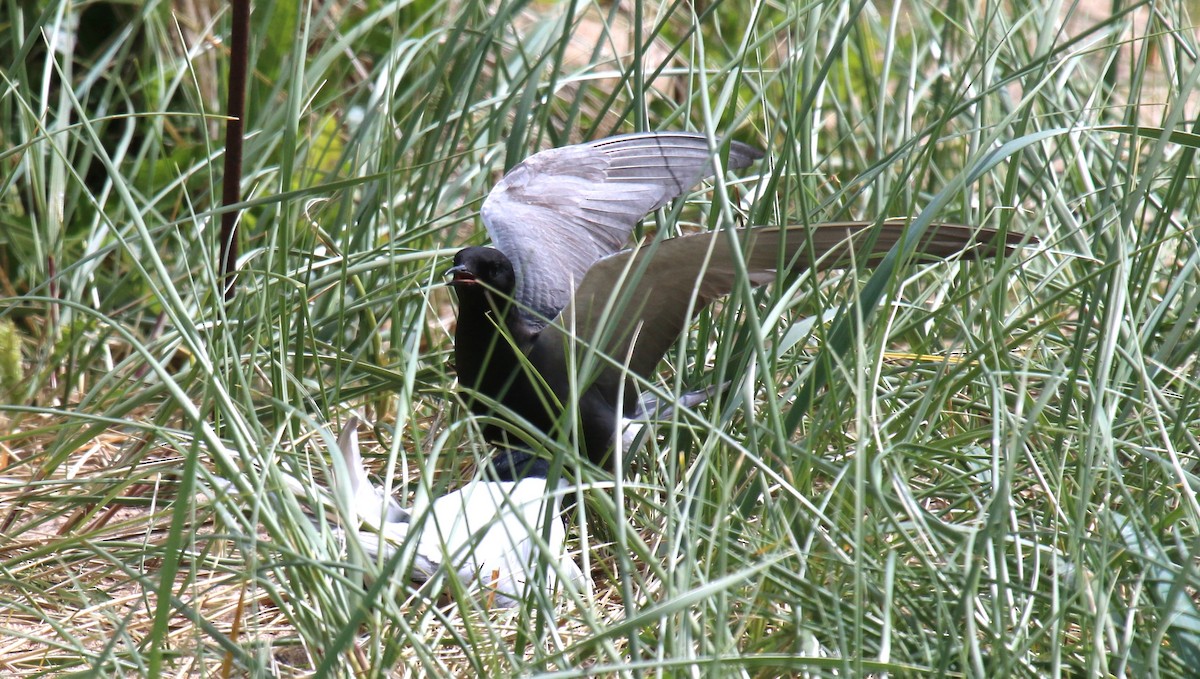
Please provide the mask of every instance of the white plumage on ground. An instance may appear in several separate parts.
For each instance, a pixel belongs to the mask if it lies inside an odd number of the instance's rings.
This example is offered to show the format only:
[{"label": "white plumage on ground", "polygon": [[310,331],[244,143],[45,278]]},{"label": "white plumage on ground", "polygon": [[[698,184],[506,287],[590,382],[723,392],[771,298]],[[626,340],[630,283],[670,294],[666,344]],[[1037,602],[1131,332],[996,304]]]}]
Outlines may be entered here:
[{"label": "white plumage on ground", "polygon": [[562,495],[568,486],[561,479],[552,490],[539,465],[520,478],[496,481],[487,479],[481,474],[462,488],[405,510],[370,483],[360,454],[357,432],[358,418],[351,415],[338,439],[348,477],[346,487],[336,487],[335,492],[346,492],[352,504],[350,521],[358,522],[356,536],[367,555],[389,558],[416,540],[415,554],[411,576],[415,582],[425,582],[443,571],[463,585],[491,598],[496,606],[510,606],[534,594],[533,586],[554,590],[562,579],[578,588],[584,585],[584,574],[566,552],[566,530],[561,513]]}]

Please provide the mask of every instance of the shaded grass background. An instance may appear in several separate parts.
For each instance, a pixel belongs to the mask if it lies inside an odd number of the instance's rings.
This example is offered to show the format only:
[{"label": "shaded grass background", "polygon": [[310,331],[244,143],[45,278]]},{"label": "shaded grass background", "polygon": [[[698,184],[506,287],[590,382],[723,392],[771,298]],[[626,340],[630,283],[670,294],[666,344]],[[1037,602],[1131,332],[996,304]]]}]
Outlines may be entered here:
[{"label": "shaded grass background", "polygon": [[[227,14],[222,3],[5,3],[0,28],[0,342],[6,348],[0,436],[0,665],[20,674],[377,674],[634,673],[1078,675],[1183,675],[1200,660],[1196,603],[1197,332],[1195,6],[1177,2],[1111,6],[725,2],[584,4],[405,2],[301,3],[255,2],[242,213],[241,294],[225,306],[215,276]],[[372,467],[404,499],[457,487],[486,448],[455,398],[449,350],[453,315],[440,273],[458,246],[486,241],[474,213],[497,177],[536,149],[632,130],[686,128],[737,138],[769,151],[758,172],[730,178],[647,221],[646,232],[905,215],[1035,233],[1043,243],[997,263],[916,265],[787,279],[765,291],[740,290],[695,325],[662,372],[666,392],[732,381],[730,392],[669,424],[617,480],[589,470],[574,540],[594,588],[501,614],[458,591],[442,602],[400,584],[407,564],[347,557],[322,520],[332,509],[286,490],[285,475],[313,489],[328,485],[327,428],[355,406],[377,421]],[[571,442],[534,437],[543,452],[574,462]],[[235,482],[237,493],[214,492],[213,473]]]}]

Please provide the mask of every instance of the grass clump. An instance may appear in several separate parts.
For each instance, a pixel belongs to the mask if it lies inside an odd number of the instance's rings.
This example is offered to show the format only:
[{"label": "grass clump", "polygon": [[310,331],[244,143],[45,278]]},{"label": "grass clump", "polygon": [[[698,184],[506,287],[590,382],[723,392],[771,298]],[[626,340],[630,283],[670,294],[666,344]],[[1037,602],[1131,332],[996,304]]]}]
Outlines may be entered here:
[{"label": "grass clump", "polygon": [[[0,660],[6,673],[373,675],[735,673],[749,675],[1185,676],[1200,657],[1196,600],[1197,310],[1195,7],[1173,2],[1124,6],[726,2],[580,4],[408,2],[254,2],[237,298],[222,300],[218,265],[228,11],[220,3],[42,3],[7,3],[0,29],[0,363],[7,395],[0,412]],[[991,263],[895,263],[741,289],[695,322],[652,386],[668,393],[731,382],[728,392],[666,424],[620,479],[585,470],[573,541],[593,588],[500,614],[462,591],[440,597],[403,583],[404,559],[380,563],[348,556],[328,526],[337,512],[314,490],[328,485],[331,435],[351,407],[378,424],[367,449],[374,472],[404,500],[457,487],[487,448],[456,397],[449,355],[453,312],[441,275],[457,247],[485,242],[475,212],[502,171],[539,149],[637,129],[696,129],[768,150],[756,172],[722,179],[648,220],[646,232],[887,216],[975,224],[1037,235],[1041,243]],[[571,442],[529,435],[541,453],[576,460]]]}]

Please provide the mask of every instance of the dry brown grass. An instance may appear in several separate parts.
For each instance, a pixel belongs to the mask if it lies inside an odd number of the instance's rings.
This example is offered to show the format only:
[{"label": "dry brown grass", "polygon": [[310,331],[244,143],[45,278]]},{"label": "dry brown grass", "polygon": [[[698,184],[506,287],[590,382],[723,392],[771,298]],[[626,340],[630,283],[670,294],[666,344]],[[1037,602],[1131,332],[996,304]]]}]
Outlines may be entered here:
[{"label": "dry brown grass", "polygon": [[[0,671],[10,676],[50,675],[81,668],[106,655],[126,656],[123,646],[138,646],[150,636],[158,604],[158,589],[176,498],[180,452],[161,446],[149,450],[130,466],[128,451],[146,447],[139,437],[110,429],[81,445],[48,477],[39,476],[39,461],[71,417],[63,415],[25,421],[31,433],[14,432],[5,445],[10,465],[0,484],[0,519],[5,527],[0,543]],[[267,534],[259,532],[256,555],[241,554],[236,542],[225,538],[207,497],[198,493],[189,509],[188,544],[174,576],[175,600],[165,646],[174,657],[167,665],[176,676],[223,675],[227,655],[213,639],[214,632],[268,655],[274,676],[309,677],[323,658],[322,649],[308,649],[270,590],[288,591],[288,587],[265,587],[262,578],[279,585],[277,571],[247,572],[246,566],[295,552],[287,546],[271,545]],[[465,609],[443,596],[434,615],[422,615],[423,625],[407,634],[419,634],[423,647],[436,649],[436,668],[429,668],[411,648],[394,667],[394,676],[444,675],[471,676],[473,664],[482,660],[509,667],[512,645],[519,635],[528,633],[528,621],[514,609]],[[595,634],[596,621],[618,620],[625,614],[619,591],[601,575],[614,569],[611,564],[597,564],[598,581],[585,612],[565,602],[553,614],[557,623],[546,651],[553,652]],[[346,660],[362,668],[368,656],[359,644],[368,643],[366,629]],[[428,609],[428,600],[414,596],[408,605]],[[136,676],[140,670],[130,666],[122,670]],[[462,639],[474,640],[468,648],[458,643]],[[383,635],[406,633],[400,630],[382,631]]]}]

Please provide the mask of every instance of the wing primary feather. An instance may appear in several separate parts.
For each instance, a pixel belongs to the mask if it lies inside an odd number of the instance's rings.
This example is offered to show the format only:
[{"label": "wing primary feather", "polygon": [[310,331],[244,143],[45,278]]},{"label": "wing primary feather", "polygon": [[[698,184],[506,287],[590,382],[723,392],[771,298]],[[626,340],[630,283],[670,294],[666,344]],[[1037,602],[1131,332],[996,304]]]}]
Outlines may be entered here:
[{"label": "wing primary feather", "polygon": [[[581,282],[572,301],[539,342],[553,343],[566,341],[560,329],[573,322],[576,336],[610,357],[629,356],[628,370],[644,378],[649,375],[689,321],[688,308],[697,313],[713,300],[731,292],[740,273],[734,262],[740,255],[753,285],[773,281],[780,266],[795,274],[812,267],[824,270],[844,267],[852,262],[868,266],[879,262],[907,232],[905,223],[843,222],[801,227],[761,227],[737,230],[735,240],[719,230],[667,239],[640,249],[623,251],[598,261]],[[950,224],[933,225],[916,247],[915,259],[942,259],[958,256],[972,260],[1010,251],[1024,241],[1023,235],[1008,233],[1003,244],[996,243],[997,231]],[[739,256],[731,252],[735,244],[741,251]]]}]

